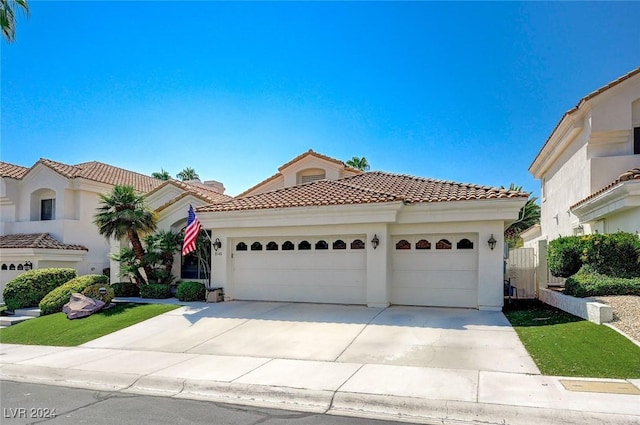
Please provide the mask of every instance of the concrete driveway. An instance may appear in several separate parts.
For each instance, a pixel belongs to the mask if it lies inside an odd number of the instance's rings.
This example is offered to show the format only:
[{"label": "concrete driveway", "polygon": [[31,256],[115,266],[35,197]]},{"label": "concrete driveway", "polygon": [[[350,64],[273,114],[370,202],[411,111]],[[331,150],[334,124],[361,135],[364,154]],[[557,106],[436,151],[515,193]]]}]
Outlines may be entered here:
[{"label": "concrete driveway", "polygon": [[81,347],[245,357],[259,359],[286,359],[349,363],[393,365],[540,374],[539,371],[502,313],[462,309],[393,306],[388,308],[319,304],[232,301],[216,304],[200,303],[186,306],[85,344]]}]

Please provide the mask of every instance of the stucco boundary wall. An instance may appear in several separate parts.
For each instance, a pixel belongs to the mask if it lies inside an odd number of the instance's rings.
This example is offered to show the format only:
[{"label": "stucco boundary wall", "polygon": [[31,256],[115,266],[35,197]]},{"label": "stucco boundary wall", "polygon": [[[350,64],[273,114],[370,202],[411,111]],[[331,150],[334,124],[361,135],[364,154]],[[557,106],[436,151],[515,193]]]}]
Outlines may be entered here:
[{"label": "stucco boundary wall", "polygon": [[559,292],[544,288],[540,288],[539,293],[539,297],[540,301],[582,318],[598,324],[607,323],[613,321],[613,308],[605,304],[596,302],[589,298],[578,298],[563,294]]}]

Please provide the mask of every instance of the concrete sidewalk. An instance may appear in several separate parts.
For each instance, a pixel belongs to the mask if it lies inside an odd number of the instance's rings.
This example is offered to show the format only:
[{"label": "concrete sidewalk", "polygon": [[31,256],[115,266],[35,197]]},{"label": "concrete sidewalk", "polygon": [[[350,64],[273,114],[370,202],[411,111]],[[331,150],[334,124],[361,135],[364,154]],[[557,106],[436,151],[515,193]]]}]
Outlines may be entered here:
[{"label": "concrete sidewalk", "polygon": [[[119,391],[336,414],[390,419],[421,423],[568,424],[640,424],[640,380],[602,380],[553,377],[510,371],[402,365],[390,363],[371,363],[366,355],[352,355],[349,360],[332,352],[332,360],[281,358],[269,355],[273,348],[265,350],[263,356],[207,353],[187,347],[181,352],[130,348],[140,343],[129,328],[122,331],[121,347],[113,348],[118,332],[80,347],[52,347],[3,344],[0,348],[0,379],[114,391]],[[242,324],[234,322],[232,327],[219,329],[220,334],[205,336],[210,345],[220,348],[212,342],[234,330],[241,333],[254,328],[254,320],[270,323],[263,318],[269,316],[276,326],[291,330],[291,315],[299,306],[262,306],[261,320],[242,317]],[[349,311],[351,324],[363,327],[348,345],[351,349],[370,326],[381,333],[392,314],[376,313],[373,319],[361,318],[362,312],[356,308]],[[613,391],[632,388],[637,394],[620,394],[568,391],[561,381],[582,382],[586,387],[588,381],[611,383]],[[174,310],[137,328],[139,332],[149,332],[175,320],[178,311]],[[429,316],[433,311],[426,309],[407,316],[404,309],[401,316],[406,320]],[[417,328],[404,329],[395,322],[395,333],[410,332],[415,336]],[[322,320],[319,310],[311,309],[314,320]],[[226,309],[248,308],[240,304],[227,305]],[[230,311],[225,311],[225,324],[229,319]],[[328,307],[333,315],[338,310]]]}]

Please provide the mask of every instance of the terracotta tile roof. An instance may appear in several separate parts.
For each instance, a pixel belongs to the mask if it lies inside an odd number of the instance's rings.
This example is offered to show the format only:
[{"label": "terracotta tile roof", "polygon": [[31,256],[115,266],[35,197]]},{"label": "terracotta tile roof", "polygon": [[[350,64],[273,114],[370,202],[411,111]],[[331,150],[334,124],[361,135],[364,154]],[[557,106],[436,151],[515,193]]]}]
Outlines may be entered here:
[{"label": "terracotta tile roof", "polygon": [[[343,166],[345,171],[348,171],[356,173],[362,173],[362,171],[351,167],[347,165],[342,161],[316,152],[310,149],[306,153],[301,154],[279,167],[278,170],[281,171],[296,162],[299,161],[308,156],[312,156]],[[236,197],[243,197],[248,193],[265,184],[283,175],[279,172],[278,172],[241,193]]]},{"label": "terracotta tile roof", "polygon": [[44,249],[77,250],[81,250],[88,251],[88,249],[81,245],[75,245],[65,244],[60,242],[54,238],[48,233],[39,233],[35,234],[17,234],[0,236],[0,248],[21,248]]},{"label": "terracotta tile roof", "polygon": [[569,210],[576,208],[590,200],[595,198],[605,192],[624,182],[629,181],[640,181],[640,168],[635,168],[621,174],[618,178],[603,188],[593,193],[571,206]]},{"label": "terracotta tile roof", "polygon": [[534,164],[542,152],[544,148],[549,142],[558,128],[565,119],[580,109],[584,104],[584,103],[608,90],[633,77],[636,75],[640,74],[640,66],[624,75],[592,92],[580,99],[576,106],[565,112],[552,131],[532,163]]},{"label": "terracotta tile roof", "polygon": [[16,165],[0,161],[0,177],[4,177],[16,179],[21,179],[25,175],[29,168]]},{"label": "terracotta tile roof", "polygon": [[155,209],[157,213],[163,210],[187,196],[191,195],[202,200],[207,203],[212,204],[229,201],[234,198],[227,195],[220,193],[216,190],[202,183],[195,181],[189,181],[185,182],[171,179],[172,180],[165,181],[162,185],[150,192],[150,193],[155,192],[168,185],[173,185],[185,191],[184,192],[162,205]]},{"label": "terracotta tile roof", "polygon": [[196,208],[200,212],[232,211],[311,206],[378,203],[398,201],[421,203],[426,202],[442,202],[483,199],[498,199],[528,197],[526,193],[475,185],[458,183],[380,172],[370,172],[337,180],[322,180],[245,197],[238,197],[228,202]]}]

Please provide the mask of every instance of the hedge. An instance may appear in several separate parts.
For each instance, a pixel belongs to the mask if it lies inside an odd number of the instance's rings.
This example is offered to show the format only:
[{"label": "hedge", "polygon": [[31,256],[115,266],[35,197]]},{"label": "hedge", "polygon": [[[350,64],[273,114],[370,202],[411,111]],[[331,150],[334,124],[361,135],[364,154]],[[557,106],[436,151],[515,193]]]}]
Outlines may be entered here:
[{"label": "hedge", "polygon": [[[114,291],[110,285],[106,285],[98,283],[89,286],[82,291],[82,294],[86,296],[103,302],[108,305],[114,297]],[[104,295],[100,292],[100,288],[106,290]]]},{"label": "hedge", "polygon": [[595,234],[580,236],[559,237],[549,243],[548,254],[548,264],[550,272],[555,276],[562,277],[569,277],[577,273],[583,265],[588,266],[593,272],[614,277],[631,278],[640,276],[640,240],[636,234],[624,232],[618,232],[611,234]]},{"label": "hedge", "polygon": [[63,285],[56,288],[46,295],[42,300],[39,305],[41,311],[41,315],[46,315],[61,312],[64,305],[69,302],[72,293],[80,293],[88,287],[95,284],[99,284],[103,286],[108,286],[108,278],[103,275],[85,275],[74,278]]},{"label": "hedge", "polygon": [[205,286],[202,282],[188,281],[184,281],[179,283],[177,287],[176,294],[177,298],[181,301],[204,301],[206,292]]},{"label": "hedge", "polygon": [[3,292],[3,298],[8,310],[13,310],[17,309],[37,306],[44,297],[54,289],[77,277],[77,271],[69,268],[47,268],[35,270],[27,271],[8,282]]},{"label": "hedge", "polygon": [[172,297],[170,286],[166,284],[151,283],[140,286],[140,295],[142,298],[163,299]]},{"label": "hedge", "polygon": [[613,277],[600,274],[581,271],[565,281],[565,285],[564,294],[580,297],[607,296],[608,295],[636,295],[640,296],[640,277],[632,278],[627,278]]},{"label": "hedge", "polygon": [[110,285],[113,290],[116,297],[140,297],[140,291],[139,287],[135,284],[131,282],[117,282]]}]

